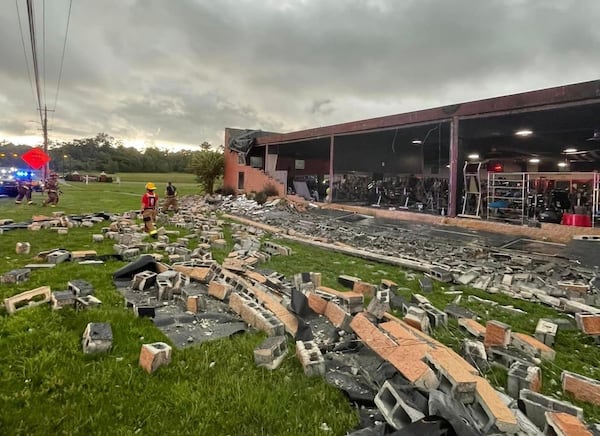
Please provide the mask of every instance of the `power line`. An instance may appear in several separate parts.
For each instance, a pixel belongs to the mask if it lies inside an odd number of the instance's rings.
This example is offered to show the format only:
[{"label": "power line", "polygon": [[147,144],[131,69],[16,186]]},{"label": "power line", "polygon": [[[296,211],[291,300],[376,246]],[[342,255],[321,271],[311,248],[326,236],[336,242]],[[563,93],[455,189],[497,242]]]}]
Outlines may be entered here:
[{"label": "power line", "polygon": [[19,0],[15,0],[15,1],[17,12],[19,27],[21,39],[23,49],[25,60],[28,76],[33,99],[35,100],[35,93],[30,71],[28,58],[25,45],[20,15],[19,4],[18,5]]},{"label": "power line", "polygon": [[63,68],[64,59],[66,48],[68,37],[70,18],[72,6],[72,0],[70,0],[66,27],[65,36],[63,44],[63,50],[62,52],[60,66],[58,80],[56,93],[55,97],[54,110],[56,109],[59,92],[60,87]]},{"label": "power line", "polygon": [[33,64],[34,73],[36,88],[38,105],[38,109],[40,113],[40,119],[43,127],[44,126],[44,122],[41,110],[42,106],[41,101],[41,95],[39,75],[39,68],[38,64],[36,43],[35,30],[35,25],[33,5],[32,0],[27,0],[27,7],[29,24],[31,45],[32,50]]}]

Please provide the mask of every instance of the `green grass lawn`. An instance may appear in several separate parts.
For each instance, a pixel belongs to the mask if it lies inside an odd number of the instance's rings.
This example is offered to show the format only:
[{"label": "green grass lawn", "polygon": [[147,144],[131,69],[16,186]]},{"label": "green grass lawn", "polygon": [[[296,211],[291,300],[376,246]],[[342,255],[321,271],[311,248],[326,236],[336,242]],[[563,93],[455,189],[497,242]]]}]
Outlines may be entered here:
[{"label": "green grass lawn", "polygon": [[[169,340],[147,319],[136,318],[131,311],[125,309],[123,299],[114,287],[111,278],[113,272],[123,266],[123,262],[111,261],[101,265],[83,265],[64,263],[50,270],[33,270],[29,281],[14,285],[0,284],[0,299],[44,285],[49,285],[53,291],[66,289],[69,279],[84,279],[92,284],[103,303],[101,308],[78,312],[71,309],[53,311],[48,307],[28,308],[10,316],[0,310],[0,434],[97,434],[118,435],[141,434],[265,435],[344,434],[358,423],[356,413],[341,392],[318,378],[307,378],[295,356],[293,340],[289,341],[290,353],[278,371],[255,367],[252,350],[266,337],[261,333],[250,333],[181,350],[174,350],[172,363],[150,376],[137,365],[140,348],[143,343]],[[15,205],[12,199],[0,199],[0,218],[10,218],[18,221],[59,210],[74,214],[101,211],[119,212],[138,208],[144,185],[140,182],[123,182],[119,184],[73,184],[60,186],[64,193],[57,209],[40,207],[41,194],[35,194],[36,206]],[[113,253],[113,241],[93,243],[91,234],[101,232],[102,223],[91,229],[72,228],[66,236],[49,230],[34,232],[15,230],[0,235],[0,273],[24,266],[40,251],[60,247],[70,250],[93,249],[100,254]],[[84,356],[81,350],[81,336],[88,322],[110,322],[114,334],[113,350],[107,355]],[[32,246],[30,255],[15,255],[15,243],[29,241]],[[196,185],[178,183],[181,193],[198,193]],[[226,249],[214,254],[220,258],[226,255]],[[320,430],[324,422],[332,431]]]},{"label": "green grass lawn", "polygon": [[[50,270],[34,270],[28,282],[16,285],[0,285],[0,299],[43,285],[50,285],[53,291],[66,289],[69,279],[83,279],[91,282],[103,303],[102,308],[79,312],[69,309],[54,312],[48,307],[29,308],[10,316],[0,310],[0,434],[169,434],[236,435],[343,435],[358,423],[356,413],[342,394],[319,378],[306,378],[294,354],[293,341],[289,341],[290,353],[278,370],[270,371],[254,366],[252,350],[265,338],[261,333],[253,333],[173,351],[173,362],[152,375],[146,374],[137,364],[141,344],[155,341],[170,342],[149,320],[137,318],[124,307],[123,300],[112,284],[111,274],[125,263],[112,261],[102,265],[61,264]],[[337,275],[349,274],[376,284],[383,277],[394,281],[402,288],[399,292],[407,298],[418,289],[417,281],[407,279],[405,271],[395,267],[326,251],[301,244],[279,240],[295,251],[291,257],[276,256],[263,267],[289,275],[305,271],[322,272],[324,285],[338,288]],[[39,205],[41,194],[36,194],[37,205],[16,207],[11,199],[0,199],[0,217],[17,221],[58,210],[72,214],[101,211],[119,212],[138,208],[144,181],[153,180],[163,190],[162,182],[143,175],[139,179],[115,184],[72,184],[61,186],[64,193],[57,209],[44,208]],[[22,230],[0,234],[0,274],[25,265],[40,251],[56,247],[72,250],[94,249],[101,254],[113,252],[113,240],[93,244],[91,234],[100,232],[101,224],[92,229],[74,228],[66,236],[44,230],[34,233]],[[556,312],[542,305],[511,300],[503,296],[466,289],[461,304],[481,314],[483,320],[496,319],[512,324],[514,330],[532,334],[539,317],[558,317]],[[560,333],[556,341],[557,360],[544,366],[544,392],[560,396],[559,372],[562,368],[600,379],[598,346],[577,332]],[[84,356],[81,351],[81,335],[88,322],[111,322],[114,336],[114,349],[107,355]],[[527,310],[528,315],[516,315],[465,300],[468,293]],[[463,336],[452,321],[449,328],[435,331],[435,337],[456,348]],[[443,287],[436,283],[434,292],[426,295],[440,309],[455,297],[445,295]],[[15,255],[15,244],[20,241],[32,242],[31,255]],[[226,227],[224,232],[229,244],[227,249],[213,251],[214,257],[221,261],[232,246],[230,229]],[[181,195],[200,193],[197,185],[177,182]],[[600,420],[599,409],[581,404],[589,420]],[[496,371],[488,377],[494,383],[504,385],[505,373]],[[320,429],[325,422],[331,431]]]}]

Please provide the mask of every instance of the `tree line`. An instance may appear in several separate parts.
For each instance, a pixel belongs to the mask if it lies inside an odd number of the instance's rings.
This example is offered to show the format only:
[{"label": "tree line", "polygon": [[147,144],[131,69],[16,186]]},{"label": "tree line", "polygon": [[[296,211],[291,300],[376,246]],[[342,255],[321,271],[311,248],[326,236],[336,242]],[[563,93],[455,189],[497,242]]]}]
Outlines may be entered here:
[{"label": "tree line", "polygon": [[[59,173],[71,173],[75,171],[80,173],[104,171],[109,174],[133,172],[148,172],[157,173],[184,172],[195,174],[198,181],[203,184],[207,192],[212,192],[215,180],[223,174],[223,150],[221,146],[216,150],[207,142],[203,142],[197,151],[185,150],[174,152],[151,147],[141,151],[133,147],[125,147],[121,141],[104,133],[99,133],[95,137],[83,138],[65,142],[55,143],[49,145],[48,153],[51,158],[50,169]],[[0,141],[0,167],[13,167],[22,168],[27,166],[20,157],[26,152],[32,148],[26,145],[16,145],[6,141]]]}]

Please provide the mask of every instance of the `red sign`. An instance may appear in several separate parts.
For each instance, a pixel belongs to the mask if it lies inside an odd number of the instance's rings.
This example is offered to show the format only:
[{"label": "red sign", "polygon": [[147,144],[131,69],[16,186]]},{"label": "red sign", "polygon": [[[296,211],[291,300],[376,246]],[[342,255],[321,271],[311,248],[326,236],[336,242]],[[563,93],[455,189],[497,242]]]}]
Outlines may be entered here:
[{"label": "red sign", "polygon": [[47,164],[51,159],[49,155],[45,153],[42,149],[38,148],[33,148],[22,155],[21,159],[27,163],[32,169],[37,170],[41,168]]}]

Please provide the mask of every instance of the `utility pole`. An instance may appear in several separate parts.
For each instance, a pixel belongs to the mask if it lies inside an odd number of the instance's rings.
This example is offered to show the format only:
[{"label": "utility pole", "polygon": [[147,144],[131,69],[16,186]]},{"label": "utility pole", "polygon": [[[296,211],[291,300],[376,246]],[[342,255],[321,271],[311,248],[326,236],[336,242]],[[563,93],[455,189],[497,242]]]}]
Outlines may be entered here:
[{"label": "utility pole", "polygon": [[[44,109],[43,123],[43,127],[44,149],[44,153],[48,154],[48,140],[47,119],[47,109],[46,105]],[[49,163],[46,163],[44,167],[43,174],[43,180],[47,180],[49,173]]]}]

